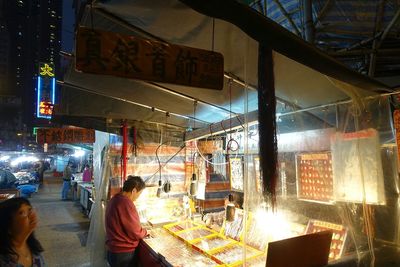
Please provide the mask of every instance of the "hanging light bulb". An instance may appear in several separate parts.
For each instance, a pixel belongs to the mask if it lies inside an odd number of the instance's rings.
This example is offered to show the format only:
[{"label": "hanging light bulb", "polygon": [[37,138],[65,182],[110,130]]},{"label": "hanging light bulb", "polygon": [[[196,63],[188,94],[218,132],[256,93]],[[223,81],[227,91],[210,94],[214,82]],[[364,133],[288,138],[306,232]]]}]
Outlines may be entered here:
[{"label": "hanging light bulb", "polygon": [[194,173],[193,172],[190,186],[190,188],[189,192],[190,196],[195,196],[196,194],[197,189],[196,186],[196,174]]},{"label": "hanging light bulb", "polygon": [[166,181],[163,186],[163,190],[165,193],[169,193],[171,189],[171,183],[168,181]]},{"label": "hanging light bulb", "polygon": [[162,183],[161,178],[158,183],[159,185],[157,191],[156,196],[159,197],[161,196],[162,188]]},{"label": "hanging light bulb", "polygon": [[[189,191],[189,195],[193,197],[196,195],[197,188],[196,187],[196,179],[197,181],[196,175],[194,171],[196,151],[193,155],[192,160],[192,177]],[[193,103],[193,130],[197,129],[196,128],[196,123],[195,125],[196,119],[196,111],[197,103],[196,99]],[[198,141],[193,141],[196,142]]]}]

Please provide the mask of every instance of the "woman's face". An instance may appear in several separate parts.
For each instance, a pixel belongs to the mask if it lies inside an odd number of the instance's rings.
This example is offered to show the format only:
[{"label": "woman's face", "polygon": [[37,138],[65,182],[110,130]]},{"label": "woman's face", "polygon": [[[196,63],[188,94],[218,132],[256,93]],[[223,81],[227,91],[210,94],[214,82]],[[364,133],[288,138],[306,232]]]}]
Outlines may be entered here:
[{"label": "woman's face", "polygon": [[135,190],[137,189],[135,187],[132,191],[131,198],[132,201],[136,201],[140,196],[143,191],[143,189],[139,191]]},{"label": "woman's face", "polygon": [[38,222],[37,217],[37,215],[35,211],[31,206],[26,204],[22,204],[20,208],[18,210],[14,215],[12,222],[11,231],[12,236],[28,236],[33,232],[36,227]]}]

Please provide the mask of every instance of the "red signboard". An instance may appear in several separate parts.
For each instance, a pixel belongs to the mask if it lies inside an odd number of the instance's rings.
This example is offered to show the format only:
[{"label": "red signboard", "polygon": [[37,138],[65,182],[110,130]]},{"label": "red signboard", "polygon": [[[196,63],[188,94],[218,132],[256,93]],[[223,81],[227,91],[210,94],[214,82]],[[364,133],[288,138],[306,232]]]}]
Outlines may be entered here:
[{"label": "red signboard", "polygon": [[224,71],[222,54],[216,52],[144,39],[138,37],[80,27],[77,32],[76,55],[76,70],[84,72],[118,76],[143,80],[170,83],[213,89],[221,90],[223,86]]},{"label": "red signboard", "polygon": [[299,199],[323,202],[333,202],[333,179],[332,160],[332,156],[330,152],[322,152],[318,153],[313,153],[297,154],[297,193]]},{"label": "red signboard", "polygon": [[37,129],[37,143],[41,144],[48,143],[46,144],[67,143],[95,143],[95,130],[91,129],[71,128],[49,128],[47,129]]},{"label": "red signboard", "polygon": [[40,115],[46,116],[50,116],[52,115],[52,111],[53,105],[51,102],[41,101],[39,105],[39,111]]},{"label": "red signboard", "polygon": [[342,256],[347,236],[347,230],[344,226],[327,222],[316,220],[309,220],[306,230],[306,234],[316,233],[324,231],[329,230],[333,232],[331,243],[329,256],[329,260],[338,260]]}]

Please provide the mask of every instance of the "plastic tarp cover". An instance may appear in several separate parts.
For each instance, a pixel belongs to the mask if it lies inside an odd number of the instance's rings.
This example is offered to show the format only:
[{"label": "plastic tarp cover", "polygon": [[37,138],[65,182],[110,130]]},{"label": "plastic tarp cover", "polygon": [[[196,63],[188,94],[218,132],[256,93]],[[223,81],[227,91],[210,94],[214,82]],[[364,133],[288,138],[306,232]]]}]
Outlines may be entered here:
[{"label": "plastic tarp cover", "polygon": [[107,201],[108,191],[108,186],[110,174],[110,160],[108,156],[108,146],[110,134],[98,131],[95,132],[96,138],[93,148],[93,164],[94,182],[96,193],[96,198],[91,210],[91,218],[88,237],[86,246],[90,249],[90,266],[99,267],[107,266],[105,259],[106,259],[105,246],[105,233],[104,229],[105,203]]},{"label": "plastic tarp cover", "polygon": [[[249,244],[261,244],[257,240],[263,240],[260,249],[264,249],[266,243],[329,229],[333,234],[329,256],[330,264],[352,261],[361,266],[387,266],[391,263],[396,264],[399,259],[399,193],[397,167],[397,149],[392,121],[390,96],[367,96],[362,88],[355,88],[346,83],[334,80],[310,68],[300,68],[300,64],[274,52],[274,67],[277,96],[284,100],[278,103],[277,115],[278,163],[277,208],[272,211],[267,197],[263,194],[261,185],[258,147],[254,143],[257,138],[257,121],[248,121],[247,116],[239,129],[224,129],[223,138],[234,132],[234,138],[239,146],[234,152],[225,150],[227,158],[240,161],[244,164],[232,164],[236,169],[232,170],[227,163],[226,175],[243,174],[235,176],[236,182],[242,177],[244,196],[244,220],[243,242]],[[195,14],[189,22],[182,25],[187,31],[178,33],[175,21],[161,18],[175,15],[161,10],[147,8],[145,1],[139,1],[143,10],[134,8],[124,1],[102,3],[104,8],[121,16],[130,17],[130,22],[154,34],[176,42],[180,40],[183,44],[209,48],[210,39],[187,35],[201,22],[210,30],[213,22],[211,18],[204,18]],[[244,85],[235,87],[237,98],[233,98],[235,102],[224,102],[226,107],[235,106],[235,111],[243,111],[246,115],[257,106],[254,88],[246,87],[257,83],[257,46],[253,40],[241,37],[234,42],[217,34],[223,41],[215,40],[216,52],[230,47],[233,42],[238,48],[224,54],[231,64],[233,74],[236,66],[240,71],[236,71],[244,80]],[[129,162],[132,168],[127,172],[141,174],[135,167],[146,164],[148,181],[157,181],[157,174],[164,181],[171,178],[162,174],[165,169],[159,167],[180,150],[177,140],[168,139],[170,134],[154,134],[144,142],[137,140],[138,150],[130,149],[132,153]],[[119,167],[118,146],[107,158],[111,164],[103,163],[101,191],[108,187],[108,178],[118,178]],[[177,158],[173,172],[180,173],[173,178],[184,179],[181,156]],[[150,144],[151,149],[137,158],[134,151],[139,152]],[[225,86],[223,96],[215,99],[229,99],[229,86]],[[216,29],[225,29],[226,23],[216,20]],[[104,240],[99,239],[95,244],[104,251]],[[186,42],[173,36],[193,37]],[[198,113],[213,114],[211,109],[206,108]],[[191,88],[179,88],[182,92],[193,93]],[[105,191],[97,198],[106,201]],[[178,3],[177,13],[185,9]],[[242,52],[239,59],[234,56],[238,51]],[[214,98],[212,92],[203,97]],[[246,250],[244,250],[242,259],[246,260]],[[167,7],[171,1],[166,1],[163,7]],[[98,233],[104,230],[98,225]],[[162,156],[155,159],[154,154]],[[206,95],[194,93],[200,97]],[[161,14],[158,21],[157,13]],[[159,129],[152,132],[160,133]]]},{"label": "plastic tarp cover", "polygon": [[[160,178],[163,184],[168,181],[172,183],[172,189],[169,194],[162,192],[162,197],[169,201],[175,192],[182,192],[185,178],[185,172],[184,165],[185,155],[184,144],[182,138],[182,132],[178,131],[174,128],[170,129],[167,127],[157,126],[151,127],[144,125],[131,127],[128,142],[128,158],[127,175],[135,175],[140,176],[145,180],[147,188],[140,198],[144,198],[148,195],[155,197],[154,187],[147,187],[157,183]],[[101,267],[107,266],[106,259],[105,234],[105,213],[107,202],[115,193],[119,192],[122,185],[121,176],[121,159],[122,137],[117,135],[104,133],[96,131],[96,142],[94,146],[93,154],[96,195],[96,200],[91,211],[91,221],[88,238],[87,245],[90,249],[90,256],[91,266]],[[141,210],[140,205],[136,204],[141,217],[146,217],[146,211]],[[148,208],[159,214],[158,208],[152,208],[150,203],[147,203]],[[147,212],[147,217],[151,217],[151,212]],[[134,139],[132,133],[137,130]],[[155,204],[159,205],[160,201]]]},{"label": "plastic tarp cover", "polygon": [[[244,176],[245,196],[245,208],[253,217],[246,222],[249,228],[244,237],[248,244],[261,243],[257,240],[270,242],[290,237],[326,230],[332,230],[333,234],[329,256],[329,264],[333,265],[345,262],[365,266],[398,266],[388,264],[398,264],[399,232],[399,210],[397,162],[397,148],[393,126],[390,96],[375,96],[366,98],[358,96],[350,86],[340,83],[334,83],[353,99],[339,104],[326,105],[303,111],[283,113],[277,119],[278,151],[278,184],[277,189],[278,201],[276,212],[272,210],[259,188],[260,179],[258,151],[250,150],[244,160],[245,172]],[[305,115],[318,117],[319,123],[311,126],[309,121],[304,119]],[[243,145],[251,143],[249,134],[248,139]],[[252,127],[252,132],[257,131],[257,125]]]}]

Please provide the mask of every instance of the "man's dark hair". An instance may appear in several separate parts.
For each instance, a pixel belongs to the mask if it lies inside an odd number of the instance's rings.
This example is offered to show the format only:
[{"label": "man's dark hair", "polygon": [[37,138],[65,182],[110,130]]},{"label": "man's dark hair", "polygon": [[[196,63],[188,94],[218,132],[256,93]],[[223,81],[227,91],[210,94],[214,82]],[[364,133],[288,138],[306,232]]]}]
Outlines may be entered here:
[{"label": "man's dark hair", "polygon": [[140,176],[133,176],[129,175],[126,181],[124,182],[123,189],[124,192],[130,192],[134,189],[139,192],[145,188],[145,183]]}]

